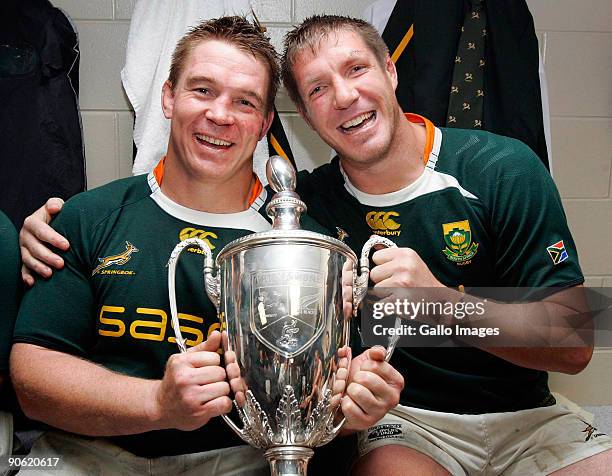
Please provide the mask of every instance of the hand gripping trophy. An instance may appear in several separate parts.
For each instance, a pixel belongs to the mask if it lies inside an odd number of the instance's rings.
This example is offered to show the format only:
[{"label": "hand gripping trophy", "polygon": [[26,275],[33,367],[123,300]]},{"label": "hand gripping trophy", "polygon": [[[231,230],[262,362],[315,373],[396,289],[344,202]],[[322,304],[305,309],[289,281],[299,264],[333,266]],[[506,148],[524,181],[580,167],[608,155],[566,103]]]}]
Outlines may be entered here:
[{"label": "hand gripping trophy", "polygon": [[[206,293],[217,308],[222,330],[225,365],[236,364],[240,370],[239,385],[232,385],[236,410],[242,429],[227,415],[222,416],[228,425],[248,444],[264,450],[273,475],[305,475],[314,447],[326,444],[335,437],[344,422],[337,409],[346,384],[339,378],[348,374],[338,370],[349,365],[345,348],[349,343],[349,323],[366,291],[369,274],[369,254],[373,245],[396,246],[385,238],[373,236],[364,247],[357,274],[357,257],[347,245],[338,240],[321,234],[300,229],[300,216],[307,208],[295,192],[295,172],[290,163],[275,155],[267,163],[267,179],[276,193],[266,209],[273,222],[272,230],[253,234],[235,240],[224,247],[216,257],[216,274],[214,274],[212,253],[207,243],[197,238],[185,239],[174,248],[169,261],[169,292],[172,322],[180,351],[187,351],[178,320],[175,292],[175,270],[180,253],[188,246],[199,246],[204,252],[204,278]],[[386,356],[392,352],[393,342]]]}]

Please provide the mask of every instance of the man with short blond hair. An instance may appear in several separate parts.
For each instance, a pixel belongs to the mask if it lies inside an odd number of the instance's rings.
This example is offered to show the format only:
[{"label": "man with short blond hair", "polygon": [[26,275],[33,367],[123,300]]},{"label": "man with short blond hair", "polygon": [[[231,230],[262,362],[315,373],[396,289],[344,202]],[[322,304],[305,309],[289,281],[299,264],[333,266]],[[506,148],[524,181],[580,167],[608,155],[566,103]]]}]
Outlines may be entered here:
[{"label": "man with short blond hair", "polygon": [[[337,16],[312,16],[286,34],[281,76],[302,117],[338,155],[332,162],[298,178],[298,190],[314,218],[329,229],[337,227],[348,233],[347,243],[357,251],[372,233],[390,237],[400,248],[375,251],[370,278],[378,288],[434,288],[451,303],[479,300],[452,289],[489,286],[549,288],[543,301],[518,306],[488,303],[486,320],[507,331],[520,322],[553,329],[553,324],[535,319],[560,319],[589,311],[580,285],[584,280],[556,187],[536,155],[521,142],[482,131],[437,128],[425,118],[402,112],[394,93],[399,81],[394,64],[373,27],[361,20]],[[397,348],[391,363],[406,377],[400,405],[359,437],[359,459],[353,469],[356,474],[537,474],[570,471],[599,475],[612,464],[612,439],[599,432],[588,432],[589,425],[554,399],[547,386],[547,370],[575,374],[585,367],[592,356],[592,342],[579,341],[575,347],[516,347],[414,348]]]}]

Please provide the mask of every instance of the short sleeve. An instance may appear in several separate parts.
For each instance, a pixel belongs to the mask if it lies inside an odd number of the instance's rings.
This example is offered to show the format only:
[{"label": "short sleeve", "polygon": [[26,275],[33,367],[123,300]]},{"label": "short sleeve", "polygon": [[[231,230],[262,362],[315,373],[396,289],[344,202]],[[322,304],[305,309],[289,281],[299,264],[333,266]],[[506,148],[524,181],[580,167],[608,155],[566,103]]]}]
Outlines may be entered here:
[{"label": "short sleeve", "polygon": [[52,224],[53,228],[69,239],[71,246],[67,252],[59,252],[65,263],[64,268],[58,271],[48,280],[38,279],[33,287],[24,296],[15,327],[14,342],[28,343],[45,347],[75,355],[84,356],[95,343],[94,299],[89,277],[91,267],[85,251],[88,231],[83,221],[86,213],[70,200]]},{"label": "short sleeve", "polygon": [[518,157],[511,157],[514,161],[505,161],[497,177],[495,188],[491,193],[490,211],[492,215],[491,223],[495,248],[495,268],[500,286],[530,287],[567,287],[582,283],[584,279],[579,264],[577,249],[568,227],[560,196],[550,175],[538,158],[528,147],[521,144],[517,149]]}]

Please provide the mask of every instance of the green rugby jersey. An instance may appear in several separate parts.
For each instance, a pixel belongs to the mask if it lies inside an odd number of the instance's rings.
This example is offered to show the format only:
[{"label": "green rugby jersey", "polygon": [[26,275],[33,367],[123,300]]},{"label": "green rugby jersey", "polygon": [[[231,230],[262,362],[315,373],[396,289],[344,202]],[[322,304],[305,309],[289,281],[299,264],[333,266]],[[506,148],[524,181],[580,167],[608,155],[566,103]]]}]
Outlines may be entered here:
[{"label": "green rugby jersey", "polygon": [[[175,245],[186,237],[199,237],[209,243],[215,256],[230,241],[251,233],[270,229],[270,224],[263,214],[263,206],[269,194],[264,188],[248,210],[232,214],[210,214],[182,207],[163,195],[153,174],[122,179],[72,198],[53,222],[53,227],[71,240],[71,248],[63,256],[66,266],[47,281],[41,280],[25,295],[15,330],[14,341],[38,345],[82,357],[124,374],[149,379],[162,379],[167,358],[178,351],[172,328],[168,296],[166,264]],[[220,418],[214,418],[208,424],[193,432],[167,430],[110,438],[114,443],[140,456],[152,457],[196,452],[244,444]],[[182,332],[189,346],[202,342],[208,334],[219,327],[216,310],[204,292],[202,272],[203,256],[197,248],[189,248],[181,256],[177,269],[176,281],[178,312]]]},{"label": "green rugby jersey", "polygon": [[[436,278],[446,286],[487,287],[569,287],[583,282],[575,244],[568,229],[559,194],[549,174],[535,154],[520,141],[485,132],[435,128],[429,121],[414,115],[406,115],[413,122],[421,122],[427,127],[426,166],[420,178],[404,189],[383,195],[370,195],[357,190],[343,173],[338,158],[308,174],[302,172],[298,178],[298,192],[309,207],[309,215],[330,230],[339,227],[349,233],[346,241],[357,254],[370,235],[375,234],[387,237],[401,247],[412,247],[428,266]],[[391,362],[406,377],[401,404],[433,410],[460,413],[486,413],[518,410],[551,404],[554,400],[548,389],[546,372],[523,368],[476,348],[398,348]],[[459,244],[453,243],[453,234],[465,241]]]},{"label": "green rugby jersey", "polygon": [[22,289],[20,271],[21,263],[17,231],[12,223],[5,214],[0,211],[0,260],[3,269],[0,275],[0,374],[8,375],[9,365],[9,357],[14,324],[17,316]]}]

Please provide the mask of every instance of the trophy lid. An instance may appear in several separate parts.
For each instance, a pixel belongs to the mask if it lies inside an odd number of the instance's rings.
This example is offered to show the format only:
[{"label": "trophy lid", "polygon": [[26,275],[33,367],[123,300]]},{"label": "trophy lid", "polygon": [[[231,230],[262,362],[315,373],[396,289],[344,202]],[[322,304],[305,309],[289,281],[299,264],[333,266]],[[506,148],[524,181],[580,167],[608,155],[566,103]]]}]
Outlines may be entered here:
[{"label": "trophy lid", "polygon": [[296,173],[294,168],[290,162],[277,155],[270,157],[266,164],[266,175],[269,183],[273,190],[278,193],[285,191],[290,191],[294,192],[296,188]]},{"label": "trophy lid", "polygon": [[266,174],[270,185],[276,193],[265,209],[272,220],[272,230],[244,236],[229,243],[222,249],[217,257],[217,263],[234,253],[251,247],[262,246],[272,243],[286,243],[314,245],[339,252],[356,261],[356,255],[346,244],[334,238],[315,232],[301,230],[300,223],[300,215],[308,209],[296,192],[296,173],[292,164],[287,160],[279,156],[271,156],[266,165]]}]

